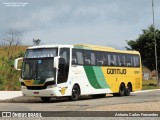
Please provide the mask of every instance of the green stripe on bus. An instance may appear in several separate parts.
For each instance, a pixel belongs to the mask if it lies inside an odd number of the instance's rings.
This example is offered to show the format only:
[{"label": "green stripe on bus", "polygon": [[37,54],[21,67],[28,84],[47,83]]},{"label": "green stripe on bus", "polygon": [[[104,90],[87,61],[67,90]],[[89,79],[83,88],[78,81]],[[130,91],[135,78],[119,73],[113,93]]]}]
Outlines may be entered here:
[{"label": "green stripe on bus", "polygon": [[46,80],[40,80],[39,84],[44,84]]},{"label": "green stripe on bus", "polygon": [[103,73],[101,67],[97,66],[93,66],[93,68],[96,78],[98,82],[102,88],[109,88],[109,86],[106,81]]},{"label": "green stripe on bus", "polygon": [[35,80],[33,84],[35,85],[44,84],[45,80]]},{"label": "green stripe on bus", "polygon": [[91,48],[82,46],[74,46],[74,48],[83,49],[91,50]]},{"label": "green stripe on bus", "polygon": [[33,84],[34,85],[38,85],[40,81],[41,80],[35,80]]},{"label": "green stripe on bus", "polygon": [[97,88],[95,89],[101,88],[101,87],[98,82],[93,69],[92,66],[84,66],[84,69],[86,73],[88,79],[92,87]]}]

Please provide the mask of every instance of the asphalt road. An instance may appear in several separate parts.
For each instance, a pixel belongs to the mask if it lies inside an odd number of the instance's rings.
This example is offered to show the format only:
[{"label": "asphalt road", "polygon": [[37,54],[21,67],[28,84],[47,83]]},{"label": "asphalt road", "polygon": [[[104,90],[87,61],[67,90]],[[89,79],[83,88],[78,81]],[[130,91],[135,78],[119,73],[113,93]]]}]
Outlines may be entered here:
[{"label": "asphalt road", "polygon": [[110,106],[115,105],[113,106],[124,104],[140,103],[155,102],[159,102],[160,104],[160,90],[156,90],[154,91],[143,92],[137,93],[131,93],[131,95],[129,96],[122,97],[106,96],[105,98],[95,99],[88,97],[81,98],[80,100],[76,101],[69,101],[69,100],[65,98],[53,99],[49,102],[48,103],[44,103],[38,98],[32,98],[22,97],[16,98],[12,100],[8,100],[7,102],[0,102],[0,111],[83,111],[90,110],[101,107],[106,106]]}]

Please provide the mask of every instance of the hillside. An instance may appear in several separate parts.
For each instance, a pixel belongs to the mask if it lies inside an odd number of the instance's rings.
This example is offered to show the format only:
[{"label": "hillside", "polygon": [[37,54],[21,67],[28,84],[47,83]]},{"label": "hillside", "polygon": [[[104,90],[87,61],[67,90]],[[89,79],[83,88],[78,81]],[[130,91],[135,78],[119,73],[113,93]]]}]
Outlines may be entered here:
[{"label": "hillside", "polygon": [[18,57],[19,57],[23,56],[25,51],[27,47],[28,46],[12,46],[10,47],[6,46],[4,47],[0,47],[0,90],[19,90],[20,88],[19,78],[20,76],[20,72],[15,70],[13,66],[14,60],[15,59]]}]

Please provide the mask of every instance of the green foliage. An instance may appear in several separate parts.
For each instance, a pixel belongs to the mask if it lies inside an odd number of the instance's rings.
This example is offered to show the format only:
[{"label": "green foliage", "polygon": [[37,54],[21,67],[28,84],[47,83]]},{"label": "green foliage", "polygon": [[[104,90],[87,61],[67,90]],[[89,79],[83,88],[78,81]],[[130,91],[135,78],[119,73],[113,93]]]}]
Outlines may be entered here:
[{"label": "green foliage", "polygon": [[24,51],[20,51],[18,54],[18,57],[24,57],[25,53]]},{"label": "green foliage", "polygon": [[14,51],[11,57],[9,57],[7,56],[8,50],[7,52],[8,48],[6,51],[6,47],[1,47],[0,50],[1,54],[0,55],[0,90],[20,90],[20,84],[19,80],[20,76],[20,72],[15,70],[14,67],[14,59],[18,58],[19,57],[23,57],[24,53],[26,47],[21,47],[17,46],[16,48],[10,48],[10,50]]},{"label": "green foliage", "polygon": [[[139,39],[133,40],[131,40],[127,41],[127,43],[130,47],[131,48],[127,47],[127,49],[133,50],[136,50],[140,52],[142,60],[142,64],[146,67],[151,70],[155,70],[155,47],[154,32],[154,28],[155,27],[151,26],[146,30],[143,30],[143,34],[140,34],[138,38]],[[157,51],[158,59],[157,57],[158,61],[158,70],[160,73],[160,30],[156,29],[155,32],[155,36],[157,43]]]}]

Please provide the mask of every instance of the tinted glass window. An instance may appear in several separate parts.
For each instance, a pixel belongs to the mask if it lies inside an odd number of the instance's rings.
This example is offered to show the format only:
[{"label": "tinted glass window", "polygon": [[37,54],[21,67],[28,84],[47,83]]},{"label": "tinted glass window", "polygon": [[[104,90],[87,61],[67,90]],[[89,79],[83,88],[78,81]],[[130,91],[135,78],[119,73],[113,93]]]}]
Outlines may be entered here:
[{"label": "tinted glass window", "polygon": [[96,52],[96,64],[101,66],[102,65],[108,65],[108,58],[106,53],[104,52]]},{"label": "tinted glass window", "polygon": [[108,56],[108,62],[110,66],[117,66],[117,55],[113,53],[109,53]]},{"label": "tinted glass window", "polygon": [[91,65],[91,53],[88,51],[84,50],[83,53],[84,58],[83,56],[84,59],[84,65]]},{"label": "tinted glass window", "polygon": [[28,49],[25,54],[25,58],[36,58],[49,57],[53,57],[57,56],[57,53],[58,49],[56,48],[44,48],[42,49]]},{"label": "tinted glass window", "polygon": [[134,67],[139,67],[140,65],[140,59],[138,55],[134,55],[133,58]]},{"label": "tinted glass window", "polygon": [[69,48],[61,48],[60,51],[60,57],[63,58],[64,58],[65,62],[65,64],[69,64],[70,58],[70,52]]},{"label": "tinted glass window", "polygon": [[118,58],[119,66],[126,66],[125,59],[125,54],[118,54]]},{"label": "tinted glass window", "polygon": [[81,50],[75,49],[71,49],[73,50],[72,53],[72,64],[75,65],[80,64],[78,65],[83,65],[84,64],[83,59],[83,54]]},{"label": "tinted glass window", "polygon": [[91,65],[96,65],[95,53],[92,52],[91,55]]},{"label": "tinted glass window", "polygon": [[61,48],[60,51],[59,68],[58,71],[58,78],[57,83],[63,83],[67,81],[68,77],[69,68],[70,54],[70,49],[68,48]]},{"label": "tinted glass window", "polygon": [[125,55],[126,61],[125,59],[126,65],[126,66],[131,67],[133,67],[133,62],[132,55],[125,54],[127,55]]},{"label": "tinted glass window", "polygon": [[82,65],[89,65],[106,66],[112,66],[129,67],[139,67],[140,65],[140,59],[138,55],[125,54],[121,53],[102,52],[100,51],[83,50],[77,49],[73,49],[72,54],[72,64],[77,65],[75,64]]}]

